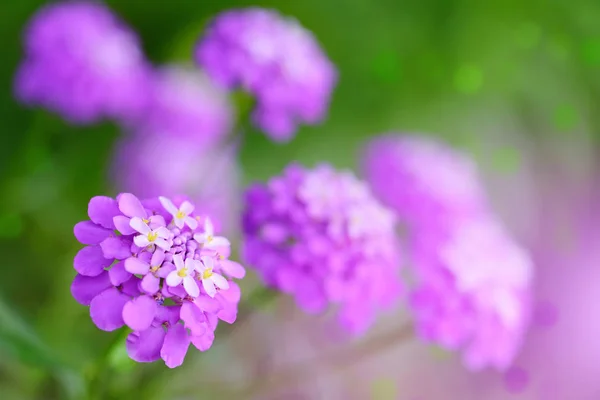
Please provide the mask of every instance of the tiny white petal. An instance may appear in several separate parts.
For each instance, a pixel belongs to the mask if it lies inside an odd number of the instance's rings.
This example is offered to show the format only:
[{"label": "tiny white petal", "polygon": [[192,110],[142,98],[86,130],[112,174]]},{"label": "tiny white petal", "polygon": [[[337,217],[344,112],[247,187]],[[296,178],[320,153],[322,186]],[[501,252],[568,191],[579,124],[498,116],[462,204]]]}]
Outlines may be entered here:
[{"label": "tiny white petal", "polygon": [[178,218],[174,218],[173,221],[176,227],[180,229],[182,229],[183,228],[185,224],[183,219]]},{"label": "tiny white petal", "polygon": [[184,201],[181,205],[179,209],[182,212],[187,216],[193,212],[194,210],[194,205],[187,201]]},{"label": "tiny white petal", "polygon": [[135,236],[133,240],[136,246],[140,247],[141,248],[148,246],[150,243],[146,235],[137,235],[139,236]]},{"label": "tiny white petal", "polygon": [[184,262],[181,255],[177,254],[176,254],[172,257],[175,265],[177,272],[185,267]]},{"label": "tiny white petal", "polygon": [[222,276],[219,274],[214,273],[211,277],[212,280],[217,287],[223,290],[227,290],[229,288],[229,284],[227,280]]},{"label": "tiny white petal", "polygon": [[228,239],[224,237],[216,236],[218,237],[214,237],[210,244],[212,248],[217,247],[223,247],[230,246],[230,243]]},{"label": "tiny white petal", "polygon": [[161,196],[159,199],[160,202],[167,212],[174,216],[176,215],[178,211],[177,209],[170,199]]},{"label": "tiny white petal", "polygon": [[193,237],[198,243],[202,244],[206,242],[207,240],[207,235],[203,233],[195,233]]},{"label": "tiny white petal", "polygon": [[195,280],[195,279],[188,275],[184,278],[183,279],[183,284],[186,291],[190,296],[194,297],[198,297],[200,293],[199,292],[199,288]]},{"label": "tiny white petal", "polygon": [[170,249],[170,247],[171,247],[167,241],[161,238],[157,238],[154,242],[157,246],[166,251]]},{"label": "tiny white petal", "polygon": [[180,285],[183,279],[183,278],[178,275],[177,271],[173,271],[167,276],[166,281],[167,285],[173,287]]},{"label": "tiny white petal", "polygon": [[151,230],[150,228],[141,218],[137,217],[132,217],[129,223],[131,228],[142,234],[147,235]]},{"label": "tiny white petal", "polygon": [[202,256],[201,259],[203,266],[204,264],[204,269],[213,269],[214,267],[214,260],[212,257],[208,256]]},{"label": "tiny white petal", "polygon": [[216,289],[213,282],[212,281],[208,279],[205,279],[201,281],[206,292],[210,297],[214,297],[216,294]]},{"label": "tiny white petal", "polygon": [[159,228],[155,230],[159,238],[168,239],[171,233],[166,227],[159,227]]},{"label": "tiny white petal", "polygon": [[213,236],[214,234],[214,227],[211,220],[207,217],[204,224],[204,233],[208,236]]},{"label": "tiny white petal", "polygon": [[192,230],[196,229],[198,225],[198,223],[196,219],[189,216],[186,216],[184,220],[184,223],[188,225]]}]

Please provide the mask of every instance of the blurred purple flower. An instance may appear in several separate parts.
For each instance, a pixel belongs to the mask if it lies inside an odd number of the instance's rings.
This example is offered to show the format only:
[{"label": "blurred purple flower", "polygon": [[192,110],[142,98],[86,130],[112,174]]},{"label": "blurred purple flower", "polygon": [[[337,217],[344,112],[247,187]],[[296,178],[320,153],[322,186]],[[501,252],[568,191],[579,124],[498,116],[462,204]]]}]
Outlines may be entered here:
[{"label": "blurred purple flower", "polygon": [[495,220],[480,218],[457,220],[454,226],[435,234],[424,234],[415,237],[412,248],[412,267],[417,282],[411,296],[411,304],[417,324],[417,329],[423,339],[436,342],[445,348],[462,349],[464,362],[470,369],[479,369],[490,366],[503,370],[510,366],[522,344],[529,321],[533,265],[528,254],[516,244]]},{"label": "blurred purple flower", "polygon": [[204,143],[177,136],[163,135],[151,132],[137,132],[120,140],[116,147],[112,171],[112,175],[117,187],[122,190],[127,189],[135,192],[142,197],[155,197],[162,194],[172,197],[184,192],[196,205],[198,211],[205,215],[209,215],[218,228],[231,232],[238,219],[240,190],[238,165],[235,158],[237,147],[230,145],[228,147],[208,146]]},{"label": "blurred purple flower", "polygon": [[140,112],[145,105],[149,88],[149,67],[143,55],[135,34],[100,2],[72,1],[47,5],[34,16],[25,32],[24,45],[24,59],[16,75],[15,88],[17,97],[27,104],[45,107],[60,114],[70,122],[81,124],[92,123],[104,118],[127,118]]},{"label": "blurred purple flower", "polygon": [[402,136],[398,134],[387,134],[372,140],[367,146],[363,159],[363,170],[374,192],[382,202],[392,208],[399,216],[402,221],[408,223],[411,229],[426,229],[430,227],[434,229],[444,220],[462,215],[476,214],[487,208],[486,200],[475,163],[467,156],[432,138],[413,136]]},{"label": "blurred purple flower", "polygon": [[[127,325],[133,330],[127,341],[127,350],[130,357],[139,362],[152,362],[162,358],[168,367],[176,367],[182,364],[190,342],[203,352],[211,347],[218,318],[232,324],[235,320],[240,294],[239,287],[222,275],[243,278],[245,272],[242,266],[227,259],[230,252],[228,241],[224,246],[209,248],[193,239],[194,234],[202,234],[212,229],[210,219],[198,216],[190,202],[175,203],[163,197],[142,202],[132,194],[122,193],[116,199],[100,196],[91,199],[88,209],[89,220],[75,224],[74,233],[77,240],[86,245],[74,258],[74,268],[78,273],[70,287],[74,298],[82,304],[90,306],[90,317],[101,330],[111,331]],[[195,222],[188,221],[180,228],[177,222],[183,211]],[[163,305],[166,298],[172,304]]]},{"label": "blurred purple flower", "polygon": [[150,132],[164,136],[184,138],[202,144],[213,144],[224,138],[230,131],[233,123],[233,112],[225,91],[212,84],[207,77],[195,69],[172,65],[158,70],[154,73],[152,94],[149,100],[148,111],[135,120],[132,127],[134,131],[146,134]]},{"label": "blurred purple flower", "polygon": [[257,8],[250,8],[224,12],[216,17],[197,46],[195,56],[198,63],[214,79],[228,88],[240,87],[256,97],[256,107],[253,114],[254,123],[275,141],[285,141],[291,139],[299,123],[315,124],[324,118],[327,111],[332,90],[337,80],[337,72],[320,47],[311,33],[299,25],[297,21],[279,15],[276,11]]},{"label": "blurred purple flower", "polygon": [[349,173],[336,171],[325,164],[310,171],[296,165],[289,166],[282,176],[271,179],[267,185],[257,183],[247,191],[244,221],[245,242],[244,253],[246,262],[256,268],[267,285],[294,296],[299,307],[310,313],[322,312],[331,302],[341,306],[339,317],[343,326],[353,333],[362,333],[371,325],[378,309],[392,306],[401,293],[399,249],[394,230],[395,220],[392,213],[377,203],[366,186]]}]

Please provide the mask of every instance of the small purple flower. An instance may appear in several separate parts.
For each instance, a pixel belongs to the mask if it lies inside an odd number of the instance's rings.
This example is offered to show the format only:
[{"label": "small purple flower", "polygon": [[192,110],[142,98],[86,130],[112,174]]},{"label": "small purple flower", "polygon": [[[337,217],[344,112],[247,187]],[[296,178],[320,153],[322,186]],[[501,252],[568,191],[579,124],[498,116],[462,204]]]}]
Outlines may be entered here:
[{"label": "small purple flower", "polygon": [[364,154],[363,167],[367,179],[377,197],[396,212],[402,221],[408,223],[411,229],[435,228],[441,219],[454,218],[458,215],[476,214],[487,208],[485,196],[475,163],[470,158],[434,139],[416,136],[403,136],[394,134],[377,137],[369,143]]},{"label": "small purple flower", "polygon": [[[194,235],[215,235],[209,219],[195,214],[193,203],[174,201],[164,197],[142,201],[130,193],[122,193],[115,199],[99,196],[90,201],[88,211],[91,220],[77,223],[73,232],[80,242],[87,245],[75,255],[74,266],[78,274],[70,287],[74,298],[82,304],[90,306],[90,317],[101,330],[111,331],[127,325],[134,331],[127,339],[127,351],[131,358],[140,362],[151,362],[162,358],[170,368],[181,365],[190,343],[205,352],[212,345],[215,330],[219,319],[231,324],[235,321],[240,294],[239,287],[222,275],[241,279],[246,273],[241,265],[228,259],[230,251],[229,241],[220,241],[222,247],[211,247],[194,240]],[[210,233],[204,230],[205,225],[210,227]],[[170,305],[165,305],[165,299],[169,299]],[[180,210],[185,213],[185,217],[179,215]],[[189,218],[196,222],[190,223]]]},{"label": "small purple flower", "polygon": [[436,234],[416,236],[412,248],[412,264],[417,286],[411,296],[411,303],[420,336],[426,340],[436,342],[448,349],[462,349],[465,365],[475,370],[490,366],[500,369],[509,367],[521,346],[528,324],[530,312],[530,296],[533,268],[528,254],[517,245],[495,220],[483,217],[478,218],[457,220],[454,225]]},{"label": "small purple flower", "polygon": [[379,310],[393,305],[401,293],[399,244],[394,231],[395,219],[392,213],[377,203],[366,186],[349,173],[340,173],[325,165],[309,170],[293,164],[281,176],[271,179],[268,184],[256,184],[249,189],[246,196],[246,209],[244,217],[245,244],[244,249],[245,261],[256,268],[267,285],[294,296],[299,307],[308,312],[315,313],[321,312],[330,304],[340,304],[339,320],[352,333],[362,333],[370,326]]},{"label": "small purple flower", "polygon": [[297,21],[279,15],[276,11],[257,8],[249,8],[224,12],[216,17],[197,46],[195,56],[197,62],[208,74],[218,82],[229,88],[239,87],[255,96],[256,106],[253,116],[254,123],[268,134],[273,140],[284,141],[291,139],[299,123],[315,124],[324,118],[328,108],[330,96],[337,80],[337,72],[311,33],[299,25]]},{"label": "small purple flower", "polygon": [[140,112],[145,106],[148,97],[150,68],[142,53],[136,36],[128,27],[99,2],[91,1],[71,1],[46,5],[32,19],[25,33],[24,42],[24,59],[17,73],[15,84],[16,95],[24,103],[41,106],[58,113],[71,123],[88,124],[106,118],[125,119]]}]

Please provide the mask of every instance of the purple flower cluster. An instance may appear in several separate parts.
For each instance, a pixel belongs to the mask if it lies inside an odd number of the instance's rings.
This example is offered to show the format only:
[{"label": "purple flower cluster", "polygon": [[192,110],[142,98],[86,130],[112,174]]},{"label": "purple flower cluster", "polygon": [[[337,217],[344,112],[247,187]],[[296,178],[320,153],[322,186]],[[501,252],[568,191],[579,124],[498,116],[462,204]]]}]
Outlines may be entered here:
[{"label": "purple flower cluster", "polygon": [[415,282],[411,295],[411,305],[421,337],[451,349],[462,349],[465,363],[473,370],[491,366],[501,369],[508,367],[519,349],[529,321],[530,295],[533,266],[528,254],[515,243],[508,233],[495,218],[486,198],[474,163],[463,155],[434,140],[412,136],[387,135],[372,141],[365,152],[364,168],[375,193],[395,211],[408,228],[411,272]]},{"label": "purple flower cluster", "polygon": [[233,119],[233,111],[226,92],[213,84],[208,78],[196,69],[173,65],[158,69],[154,72],[152,82],[152,91],[148,101],[148,111],[135,120],[132,129],[144,135],[150,134],[185,140],[193,147],[213,145],[224,138],[231,130]]},{"label": "purple flower cluster", "polygon": [[211,347],[218,319],[232,324],[236,319],[240,290],[236,283],[224,277],[243,278],[246,272],[241,265],[229,259],[230,243],[226,238],[214,235],[212,222],[195,214],[193,205],[187,201],[176,204],[164,197],[143,201],[128,193],[121,193],[116,199],[100,196],[92,198],[88,207],[89,220],[76,224],[74,230],[75,237],[86,246],[74,257],[74,268],[78,273],[70,287],[74,298],[82,304],[90,306],[90,317],[101,330],[111,331],[126,325],[134,331],[127,338],[127,352],[132,359],[139,362],[152,362],[162,358],[168,367],[176,367],[182,364],[190,343],[203,352]]},{"label": "purple flower cluster", "polygon": [[229,88],[240,87],[256,97],[256,107],[253,114],[254,123],[273,139],[279,141],[289,140],[295,132],[298,123],[314,124],[323,119],[327,110],[331,93],[337,80],[337,73],[311,33],[299,25],[295,20],[283,17],[274,11],[257,8],[251,8],[224,12],[216,17],[197,46],[195,56],[198,63],[214,79]]},{"label": "purple flower cluster", "polygon": [[256,268],[267,285],[294,296],[299,307],[307,312],[320,313],[331,303],[340,304],[339,318],[343,326],[353,333],[362,333],[371,325],[378,309],[392,306],[401,293],[399,248],[394,230],[395,220],[394,215],[376,201],[367,187],[348,172],[337,172],[325,164],[309,171],[297,165],[290,165],[282,176],[271,179],[268,184],[256,184],[247,191],[244,219],[244,256],[246,262]]},{"label": "purple flower cluster", "polygon": [[101,3],[89,1],[76,1],[47,5],[36,14],[25,32],[24,59],[17,73],[15,87],[17,98],[28,104],[42,106],[60,114],[72,123],[92,123],[104,118],[114,118],[121,119],[140,112],[144,106],[149,88],[148,81],[150,70],[141,50],[136,36]]}]

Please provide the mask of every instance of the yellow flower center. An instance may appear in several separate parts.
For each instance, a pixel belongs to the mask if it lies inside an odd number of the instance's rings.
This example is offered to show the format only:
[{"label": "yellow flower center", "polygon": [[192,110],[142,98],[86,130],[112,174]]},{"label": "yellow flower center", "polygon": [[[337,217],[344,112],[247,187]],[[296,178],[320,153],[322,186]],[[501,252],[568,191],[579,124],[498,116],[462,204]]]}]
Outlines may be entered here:
[{"label": "yellow flower center", "polygon": [[157,266],[152,266],[150,269],[151,272],[153,273],[157,272],[157,271],[159,268],[158,264]]},{"label": "yellow flower center", "polygon": [[175,218],[178,219],[182,219],[186,217],[186,216],[180,209],[176,214]]},{"label": "yellow flower center", "polygon": [[208,243],[212,242],[213,238],[213,237],[212,235],[208,235],[206,240],[207,240]]},{"label": "yellow flower center", "polygon": [[143,222],[147,224],[150,222],[149,220],[144,218],[145,219],[142,219]]},{"label": "yellow flower center", "polygon": [[183,278],[187,276],[187,268],[183,268],[177,272],[178,276]]},{"label": "yellow flower center", "polygon": [[213,274],[212,269],[208,268],[210,269],[207,269],[203,272],[202,279],[207,279],[214,275]]},{"label": "yellow flower center", "polygon": [[158,233],[153,231],[152,231],[147,234],[148,241],[149,240],[151,242],[155,241],[158,237]]}]

